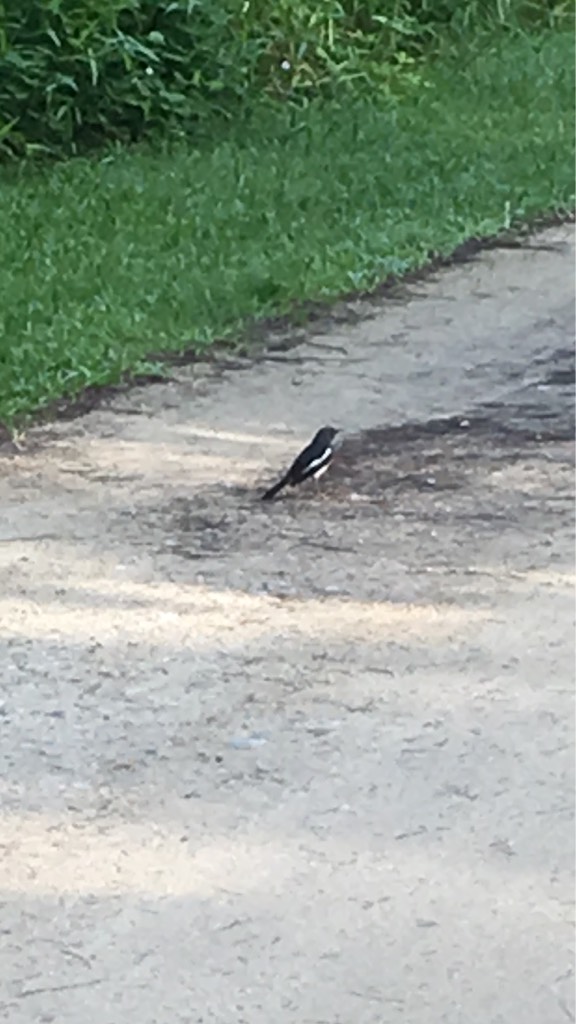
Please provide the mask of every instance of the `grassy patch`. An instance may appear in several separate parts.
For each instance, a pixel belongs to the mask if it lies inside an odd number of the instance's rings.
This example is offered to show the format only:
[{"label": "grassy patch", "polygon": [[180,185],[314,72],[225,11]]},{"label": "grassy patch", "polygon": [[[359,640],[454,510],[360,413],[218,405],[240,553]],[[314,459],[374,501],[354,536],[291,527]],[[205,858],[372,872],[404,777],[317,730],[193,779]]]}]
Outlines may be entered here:
[{"label": "grassy patch", "polygon": [[296,300],[326,297],[374,285],[389,274],[422,265],[431,249],[446,253],[470,235],[493,233],[510,223],[573,202],[573,50],[571,34],[552,33],[537,38],[520,34],[483,46],[480,53],[437,61],[400,96],[377,103],[349,99],[325,103],[302,112],[263,112],[240,130],[210,144],[158,153],[136,149],[94,160],[78,160],[45,169],[3,170],[0,175],[0,419],[9,422],[57,397],[73,394],[88,384],[113,382],[124,372],[146,370],[148,352],[207,346],[216,336],[231,336],[247,318],[285,311]]}]

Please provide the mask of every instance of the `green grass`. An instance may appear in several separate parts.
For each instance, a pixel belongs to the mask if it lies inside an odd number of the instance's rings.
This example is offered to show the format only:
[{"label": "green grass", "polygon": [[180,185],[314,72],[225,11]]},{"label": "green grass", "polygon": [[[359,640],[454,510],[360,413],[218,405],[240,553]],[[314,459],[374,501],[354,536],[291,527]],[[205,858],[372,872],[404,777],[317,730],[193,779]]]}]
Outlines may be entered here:
[{"label": "green grass", "polygon": [[264,110],[235,133],[195,148],[182,146],[165,153],[135,150],[38,169],[2,169],[0,182],[0,420],[10,424],[53,399],[73,394],[89,384],[114,382],[125,372],[147,370],[149,352],[207,346],[217,337],[234,337],[248,318],[286,311],[294,301],[323,298],[374,285],[387,276],[424,264],[430,251],[448,252],[471,235],[494,233],[514,221],[573,204],[573,47],[571,34],[549,33],[539,38],[515,34],[477,48],[474,56],[440,59],[424,71],[421,83],[402,87],[402,94],[375,104],[349,98],[297,112]]}]

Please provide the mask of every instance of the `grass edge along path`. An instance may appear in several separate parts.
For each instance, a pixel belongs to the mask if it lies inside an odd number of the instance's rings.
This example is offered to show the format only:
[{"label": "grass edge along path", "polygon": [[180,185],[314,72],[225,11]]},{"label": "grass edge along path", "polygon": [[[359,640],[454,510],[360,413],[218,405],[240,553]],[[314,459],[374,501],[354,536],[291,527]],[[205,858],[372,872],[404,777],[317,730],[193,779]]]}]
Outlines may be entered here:
[{"label": "grass edge along path", "polygon": [[425,70],[420,84],[378,104],[351,98],[300,111],[269,113],[214,143],[159,152],[141,149],[16,173],[9,169],[0,173],[0,317],[0,421],[11,426],[60,398],[157,369],[148,358],[151,352],[203,351],[216,339],[231,338],[256,318],[286,313],[296,303],[331,299],[425,266],[432,251],[445,256],[470,237],[493,236],[517,222],[573,205],[573,49],[571,33],[547,33],[537,37],[517,34],[490,44],[458,66],[452,57]]}]

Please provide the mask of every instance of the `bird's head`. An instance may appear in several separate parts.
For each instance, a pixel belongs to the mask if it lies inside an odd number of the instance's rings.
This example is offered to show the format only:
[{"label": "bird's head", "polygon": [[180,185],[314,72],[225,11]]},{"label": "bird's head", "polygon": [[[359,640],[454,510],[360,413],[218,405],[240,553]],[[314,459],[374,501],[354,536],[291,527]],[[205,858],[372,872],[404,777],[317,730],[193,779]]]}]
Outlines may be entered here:
[{"label": "bird's head", "polygon": [[327,444],[331,443],[339,432],[340,432],[340,428],[336,428],[329,425],[322,428],[318,433],[318,439],[323,441]]}]

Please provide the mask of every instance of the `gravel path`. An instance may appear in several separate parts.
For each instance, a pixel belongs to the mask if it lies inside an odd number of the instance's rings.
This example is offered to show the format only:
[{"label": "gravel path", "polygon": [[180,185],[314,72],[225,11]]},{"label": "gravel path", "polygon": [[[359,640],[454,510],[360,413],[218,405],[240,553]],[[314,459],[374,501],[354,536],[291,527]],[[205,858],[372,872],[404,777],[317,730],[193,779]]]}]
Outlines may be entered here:
[{"label": "gravel path", "polygon": [[[1,641],[0,742],[0,1018],[14,1024],[437,1024],[564,1024],[574,1020],[572,939],[573,843],[573,228],[547,230],[524,249],[495,251],[420,283],[392,302],[353,304],[294,348],[273,339],[264,358],[184,369],[173,383],[133,389],[81,419],[33,430],[19,452],[4,451],[0,484]],[[257,495],[318,426],[335,420],[347,430],[340,458],[321,483],[262,506]]]}]

